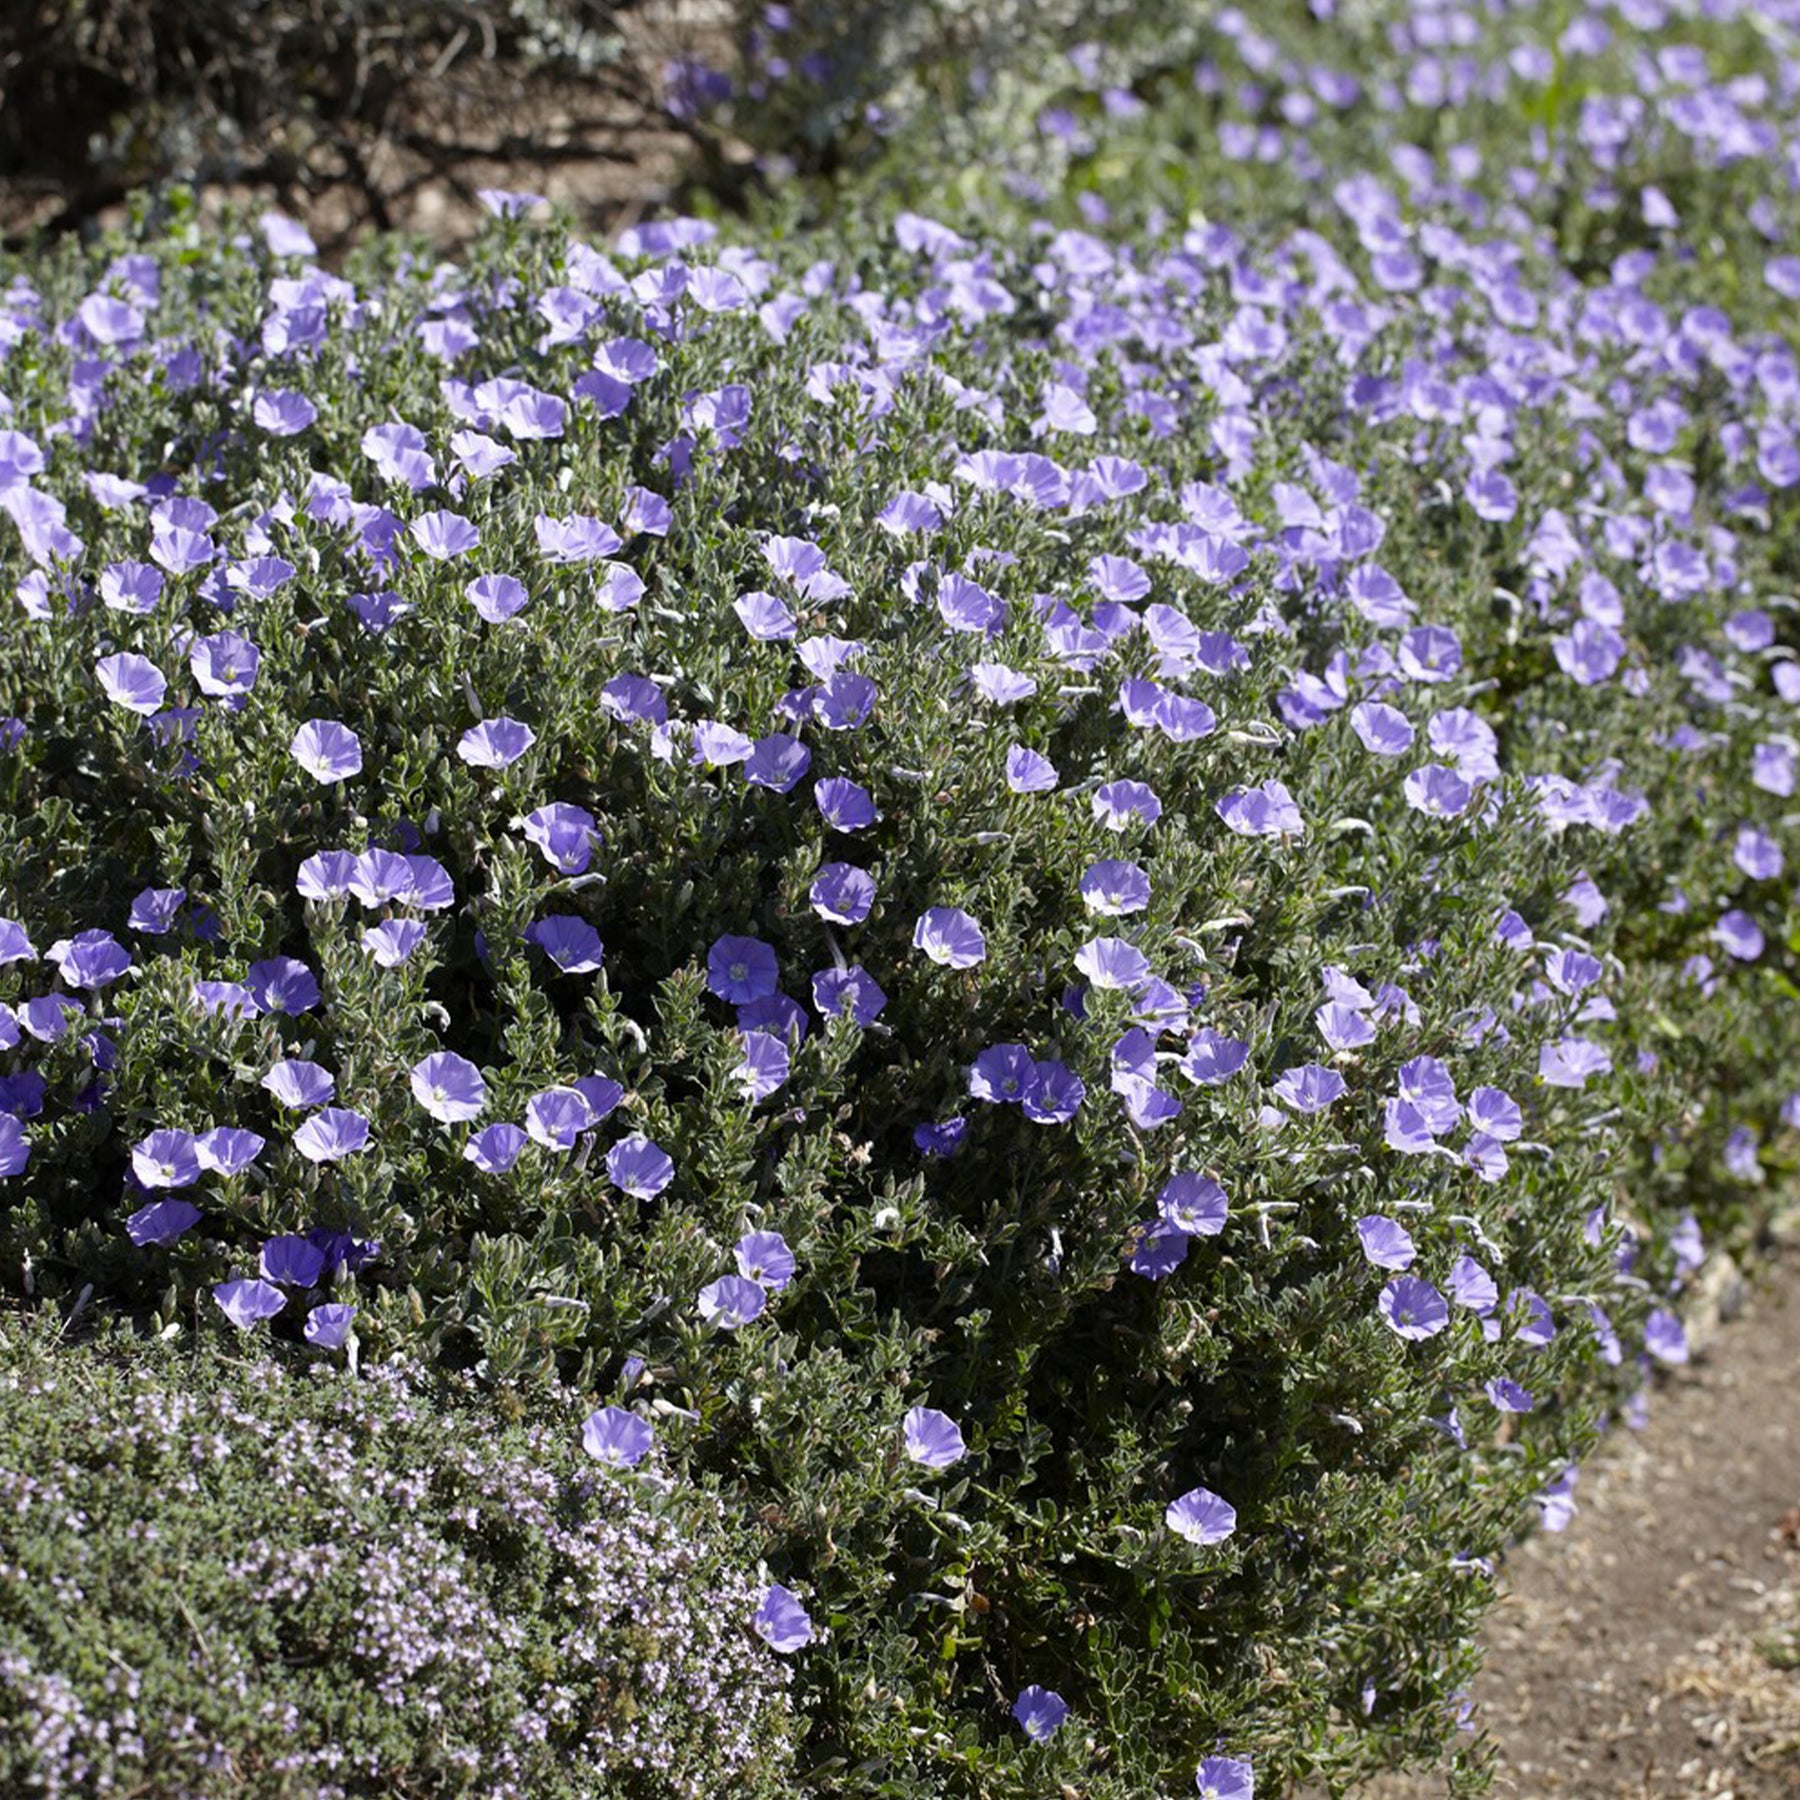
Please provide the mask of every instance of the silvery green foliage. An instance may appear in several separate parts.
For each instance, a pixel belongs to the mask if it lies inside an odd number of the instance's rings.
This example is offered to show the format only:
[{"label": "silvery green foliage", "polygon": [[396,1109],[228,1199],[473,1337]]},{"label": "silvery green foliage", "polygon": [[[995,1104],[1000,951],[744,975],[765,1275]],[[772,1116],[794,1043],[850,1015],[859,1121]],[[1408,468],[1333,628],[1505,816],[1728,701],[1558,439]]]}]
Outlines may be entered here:
[{"label": "silvery green foliage", "polygon": [[1084,54],[1033,136],[973,177],[980,217],[922,203],[812,237],[662,220],[595,247],[510,193],[466,265],[437,267],[385,245],[333,278],[275,221],[64,259],[7,293],[6,582],[0,995],[10,1011],[0,1244],[10,1281],[345,1356],[404,1350],[508,1384],[573,1384],[600,1460],[720,1495],[763,1535],[762,1622],[803,1672],[809,1779],[829,1792],[1141,1795],[1210,1763],[1333,1780],[1451,1740],[1496,1554],[1527,1519],[1568,1515],[1568,1470],[1652,1365],[1685,1355],[1679,1300],[1712,1241],[1753,1233],[1772,1176],[1792,1170],[1795,431],[1794,81],[1766,14],[1726,7],[1701,32],[1390,9],[1383,32],[1324,39],[1298,18],[1221,14],[1198,61],[1143,102]]}]

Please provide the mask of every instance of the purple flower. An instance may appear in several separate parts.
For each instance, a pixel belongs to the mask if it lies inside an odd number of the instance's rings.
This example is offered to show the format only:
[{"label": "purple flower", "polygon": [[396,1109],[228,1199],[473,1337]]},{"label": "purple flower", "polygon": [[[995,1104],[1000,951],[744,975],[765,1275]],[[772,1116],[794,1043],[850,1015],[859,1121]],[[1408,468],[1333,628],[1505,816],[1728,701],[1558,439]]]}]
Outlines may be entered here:
[{"label": "purple flower", "polygon": [[799,1600],[787,1587],[772,1583],[765,1593],[753,1618],[754,1629],[777,1653],[788,1654],[811,1642],[816,1634],[813,1623]]},{"label": "purple flower", "polygon": [[540,513],[533,523],[540,552],[548,563],[567,566],[610,557],[623,547],[619,535],[596,516],[573,515],[562,521]]},{"label": "purple flower", "polygon": [[202,531],[175,524],[165,518],[158,520],[154,528],[150,554],[155,562],[170,573],[178,576],[210,564],[215,557],[216,549],[212,539]]},{"label": "purple flower", "polygon": [[491,574],[473,579],[465,585],[464,593],[484,621],[493,624],[502,624],[514,617],[527,603],[529,596],[523,584],[514,576],[507,574]]},{"label": "purple flower", "polygon": [[1767,833],[1747,825],[1739,828],[1733,850],[1733,862],[1751,880],[1779,879],[1784,869],[1784,855],[1779,845]]},{"label": "purple flower", "polygon": [[555,801],[537,809],[524,820],[526,838],[538,847],[545,860],[565,875],[579,875],[589,867],[598,833],[594,817],[578,805]]},{"label": "purple flower", "polygon": [[291,389],[269,389],[258,395],[253,404],[252,416],[256,425],[270,436],[283,437],[296,435],[306,430],[318,417],[317,407],[304,395]]},{"label": "purple flower", "polygon": [[774,995],[779,985],[779,966],[775,951],[766,943],[756,938],[726,934],[716,940],[708,954],[707,987],[717,997],[734,1004],[747,1003]]},{"label": "purple flower", "polygon": [[186,1131],[171,1129],[160,1129],[149,1134],[132,1149],[131,1157],[133,1174],[143,1187],[151,1189],[176,1189],[189,1186],[199,1179],[201,1167],[194,1136]]},{"label": "purple flower", "polygon": [[758,1283],[740,1276],[723,1276],[699,1290],[698,1303],[701,1316],[719,1330],[736,1330],[760,1316],[766,1305],[766,1290]]},{"label": "purple flower", "polygon": [[1365,1258],[1376,1267],[1397,1271],[1407,1269],[1415,1259],[1416,1251],[1412,1237],[1397,1221],[1382,1215],[1369,1213],[1358,1220],[1356,1230]]},{"label": "purple flower", "polygon": [[925,1123],[914,1128],[913,1137],[914,1146],[927,1156],[941,1158],[953,1157],[967,1132],[967,1119],[959,1115],[940,1123]]},{"label": "purple flower", "polygon": [[1164,1279],[1185,1261],[1191,1240],[1190,1235],[1166,1220],[1156,1219],[1134,1226],[1129,1248],[1128,1265],[1133,1273],[1152,1280]]},{"label": "purple flower", "polygon": [[895,494],[876,516],[875,522],[893,535],[900,535],[909,532],[932,533],[942,528],[944,516],[938,505],[927,495],[909,491],[902,491]]},{"label": "purple flower", "polygon": [[277,1287],[260,1279],[240,1280],[217,1284],[212,1291],[215,1301],[234,1326],[243,1330],[282,1311],[288,1302]]},{"label": "purple flower", "polygon": [[602,966],[603,943],[593,926],[577,915],[549,915],[526,928],[525,941],[537,945],[562,973],[585,973],[597,970]]},{"label": "purple flower", "polygon": [[1454,632],[1442,626],[1421,626],[1409,631],[1401,641],[1398,654],[1399,669],[1410,680],[1431,683],[1450,681],[1462,668],[1461,646]]},{"label": "purple flower", "polygon": [[293,1109],[306,1109],[329,1102],[335,1087],[335,1078],[319,1065],[300,1059],[286,1059],[275,1064],[260,1083],[281,1105]]},{"label": "purple flower", "polygon": [[308,1119],[296,1130],[293,1140],[296,1149],[309,1160],[316,1163],[334,1162],[361,1151],[367,1145],[370,1134],[369,1120],[355,1110],[326,1107]]},{"label": "purple flower", "polygon": [[71,1017],[80,1015],[81,1007],[67,994],[53,993],[25,1001],[16,1008],[14,1015],[19,1025],[39,1042],[51,1043],[59,1041],[66,1032]]},{"label": "purple flower", "polygon": [[1328,1047],[1335,1051],[1346,1051],[1362,1047],[1373,1041],[1377,1035],[1375,1026],[1355,1007],[1337,1002],[1330,1002],[1318,1008],[1315,1014],[1315,1022]]},{"label": "purple flower", "polygon": [[191,648],[189,658],[190,668],[202,693],[209,697],[232,700],[246,696],[254,689],[260,666],[261,652],[253,642],[239,633],[227,630],[198,639]]},{"label": "purple flower", "polygon": [[811,752],[800,740],[788,734],[778,732],[757,739],[752,746],[744,767],[745,778],[748,783],[782,794],[790,792],[804,777],[811,764]]},{"label": "purple flower", "polygon": [[1404,754],[1414,743],[1415,731],[1407,717],[1397,709],[1382,703],[1365,701],[1354,707],[1349,716],[1356,734],[1368,750],[1380,756],[1393,757]]},{"label": "purple flower", "polygon": [[1012,1715],[1029,1738],[1036,1743],[1046,1743],[1068,1716],[1069,1708],[1060,1695],[1033,1683],[1019,1693],[1012,1708]]},{"label": "purple flower", "polygon": [[748,634],[754,639],[765,642],[783,641],[796,636],[797,625],[792,612],[779,597],[760,590],[753,590],[740,595],[732,607]]},{"label": "purple flower", "polygon": [[1049,1059],[1034,1062],[1030,1078],[1021,1097],[1021,1104],[1026,1117],[1036,1124],[1065,1124],[1075,1117],[1085,1097],[1085,1087],[1079,1077],[1061,1061]]},{"label": "purple flower", "polygon": [[1179,1066],[1188,1079],[1202,1086],[1222,1085],[1243,1069],[1249,1057],[1249,1045],[1242,1040],[1222,1035],[1204,1027],[1191,1037],[1188,1049]]},{"label": "purple flower", "polygon": [[413,521],[408,533],[420,549],[435,560],[448,560],[474,549],[481,541],[479,531],[468,519],[453,511],[440,509],[423,515]]},{"label": "purple flower", "polygon": [[96,664],[96,675],[107,698],[116,704],[147,718],[161,707],[167,691],[167,681],[159,669],[141,655],[122,653],[100,659]]},{"label": "purple flower", "polygon": [[477,199],[491,216],[503,220],[513,220],[521,217],[534,207],[543,203],[543,196],[528,192],[487,187],[477,190]]},{"label": "purple flower", "polygon": [[0,919],[0,966],[20,961],[31,960],[36,954],[31,942],[23,927],[16,920]]},{"label": "purple flower", "polygon": [[1408,773],[1403,784],[1403,791],[1409,807],[1436,817],[1455,817],[1465,810],[1472,796],[1472,788],[1457,772],[1446,765],[1433,763]]},{"label": "purple flower", "polygon": [[1146,825],[1153,825],[1161,815],[1162,805],[1155,792],[1145,784],[1129,780],[1118,780],[1102,786],[1092,796],[1092,812],[1103,827],[1114,832],[1124,832],[1135,819]]},{"label": "purple flower", "polygon": [[271,1238],[265,1242],[260,1259],[259,1273],[265,1281],[303,1288],[313,1287],[324,1273],[327,1260],[325,1253],[306,1237],[287,1235]]},{"label": "purple flower", "polygon": [[352,1331],[357,1308],[351,1302],[322,1303],[312,1308],[303,1327],[303,1336],[314,1348],[329,1352],[342,1348]]},{"label": "purple flower", "polygon": [[694,727],[691,760],[692,766],[713,768],[734,765],[744,762],[752,753],[753,743],[748,736],[732,727],[715,721],[705,720]]},{"label": "purple flower", "polygon": [[434,485],[438,478],[437,466],[428,451],[425,434],[416,427],[402,422],[392,422],[370,428],[361,436],[360,447],[384,480],[401,484],[415,493]]},{"label": "purple flower", "polygon": [[[833,668],[812,692],[812,716],[828,731],[855,731],[875,708],[877,689],[870,677],[842,668]],[[809,637],[799,648],[802,662],[818,645],[839,646],[843,639],[820,639]]]},{"label": "purple flower", "polygon": [[198,1136],[195,1141],[195,1151],[202,1168],[231,1178],[239,1174],[249,1167],[264,1148],[266,1140],[255,1132],[236,1127],[218,1127]]},{"label": "purple flower", "polygon": [[566,1152],[572,1149],[580,1135],[597,1123],[585,1094],[575,1087],[558,1085],[532,1095],[526,1104],[526,1131],[531,1139],[552,1150]]},{"label": "purple flower", "polygon": [[1490,469],[1471,476],[1464,489],[1465,496],[1478,517],[1488,522],[1504,522],[1514,518],[1518,507],[1518,491],[1510,479],[1497,469]]},{"label": "purple flower", "polygon": [[296,890],[305,899],[319,901],[340,898],[349,893],[352,880],[356,873],[358,860],[353,853],[344,851],[314,853],[301,863],[296,876]]},{"label": "purple flower", "polygon": [[1189,1236],[1214,1236],[1224,1231],[1228,1216],[1228,1199],[1223,1189],[1215,1180],[1190,1172],[1175,1174],[1160,1190],[1157,1200],[1158,1214],[1169,1225]]},{"label": "purple flower", "polygon": [[633,1134],[614,1145],[606,1157],[607,1174],[612,1183],[628,1194],[641,1199],[654,1198],[670,1184],[675,1174],[673,1161],[654,1141],[641,1134]]},{"label": "purple flower", "polygon": [[805,1040],[810,1027],[810,1022],[803,1008],[788,995],[777,992],[762,999],[742,1004],[737,1009],[736,1022],[740,1030],[767,1031],[786,1044],[794,1046]]},{"label": "purple flower", "polygon": [[1500,1411],[1510,1413],[1527,1413],[1535,1409],[1535,1401],[1530,1392],[1517,1383],[1506,1377],[1497,1377],[1485,1383],[1485,1390],[1491,1403]]},{"label": "purple flower", "polygon": [[427,928],[416,921],[388,920],[377,926],[365,929],[360,937],[363,948],[381,968],[393,968],[402,965],[426,938]]},{"label": "purple flower", "polygon": [[1006,612],[1005,603],[963,575],[952,572],[940,577],[936,599],[937,609],[945,624],[953,631],[996,636],[1003,628]]},{"label": "purple flower", "polygon": [[[126,1222],[126,1231],[132,1242],[139,1247],[172,1243],[199,1222],[202,1216],[200,1209],[186,1200],[170,1199],[150,1203],[131,1214]],[[4,1132],[8,1117],[0,1115],[0,1133]]]},{"label": "purple flower", "polygon": [[1254,1800],[1254,1785],[1252,1765],[1248,1760],[1215,1756],[1204,1759],[1196,1773],[1196,1783],[1201,1800]]},{"label": "purple flower", "polygon": [[848,1016],[860,1027],[866,1028],[876,1020],[885,1007],[887,996],[859,964],[842,970],[830,969],[818,972],[812,977],[811,986],[815,1006],[824,1017]]},{"label": "purple flower", "polygon": [[173,927],[175,915],[186,898],[186,889],[177,887],[168,889],[146,888],[134,898],[128,916],[128,926],[147,935],[166,935]]},{"label": "purple flower", "polygon": [[304,770],[322,784],[342,780],[358,773],[363,766],[361,744],[356,734],[340,722],[316,719],[304,723],[297,731],[290,747],[291,754]]},{"label": "purple flower", "polygon": [[826,823],[834,829],[845,832],[861,830],[877,822],[881,816],[870,794],[857,783],[841,777],[833,777],[814,782],[815,802]]},{"label": "purple flower", "polygon": [[457,756],[470,767],[503,769],[515,761],[536,743],[536,735],[531,727],[511,718],[503,716],[482,721],[462,734],[457,745]]},{"label": "purple flower", "polygon": [[276,957],[251,964],[246,975],[246,983],[257,1007],[264,1013],[278,1013],[297,1016],[318,1006],[322,997],[317,980],[308,966],[294,957]]},{"label": "purple flower", "polygon": [[743,1058],[732,1072],[732,1077],[739,1085],[746,1099],[752,1103],[768,1098],[785,1084],[790,1074],[790,1061],[787,1048],[780,1038],[759,1030],[742,1032]]},{"label": "purple flower", "polygon": [[1272,779],[1257,787],[1239,787],[1231,790],[1217,802],[1215,811],[1230,830],[1242,836],[1303,837],[1305,828],[1302,816],[1284,784]]},{"label": "purple flower", "polygon": [[1005,665],[981,662],[972,666],[971,679],[984,698],[995,704],[1010,706],[1037,693],[1037,683],[1033,678]]},{"label": "purple flower", "polygon": [[1173,1502],[1165,1509],[1165,1522],[1170,1530],[1189,1541],[1207,1547],[1224,1541],[1234,1533],[1237,1519],[1235,1509],[1218,1495],[1203,1487],[1195,1487]]},{"label": "purple flower", "polygon": [[986,957],[986,944],[981,928],[971,916],[956,908],[934,907],[926,911],[916,922],[912,940],[914,947],[922,950],[933,962],[955,969],[966,969],[980,964]]},{"label": "purple flower", "polygon": [[960,1427],[947,1415],[935,1409],[918,1406],[910,1409],[904,1417],[903,1432],[905,1453],[910,1460],[927,1468],[938,1470],[951,1466],[966,1456],[966,1447]]},{"label": "purple flower", "polygon": [[1522,1134],[1523,1122],[1521,1108],[1502,1090],[1488,1086],[1479,1086],[1471,1091],[1468,1106],[1469,1121],[1473,1129],[1502,1142],[1514,1141]]},{"label": "purple flower", "polygon": [[1039,753],[1015,744],[1009,748],[1006,761],[1006,778],[1009,789],[1017,795],[1052,791],[1057,787],[1059,778],[1053,764]]},{"label": "purple flower", "polygon": [[637,606],[647,590],[645,582],[635,571],[625,564],[608,562],[602,565],[604,573],[593,589],[593,597],[603,611],[621,613],[629,611]]},{"label": "purple flower", "polygon": [[875,882],[864,870],[845,863],[836,862],[822,865],[812,884],[809,896],[813,909],[826,920],[845,925],[861,924],[869,915],[876,893]]},{"label": "purple flower", "polygon": [[582,1426],[582,1446],[589,1456],[609,1467],[619,1469],[635,1467],[653,1449],[654,1431],[648,1422],[628,1410],[615,1406],[608,1406],[589,1415]]},{"label": "purple flower", "polygon": [[1314,1114],[1326,1109],[1347,1091],[1347,1084],[1336,1072],[1318,1064],[1306,1064],[1286,1071],[1273,1086],[1276,1097],[1296,1111],[1305,1114]]},{"label": "purple flower", "polygon": [[133,560],[111,563],[103,570],[99,584],[103,604],[109,609],[144,617],[153,611],[161,596],[164,584],[162,573],[152,565]]},{"label": "purple flower", "polygon": [[1467,1255],[1460,1255],[1452,1265],[1449,1281],[1450,1297],[1455,1303],[1479,1314],[1486,1314],[1497,1305],[1499,1296],[1497,1286],[1483,1266]]},{"label": "purple flower", "polygon": [[1134,992],[1150,978],[1152,968],[1144,954],[1126,940],[1114,937],[1102,937],[1089,941],[1075,956],[1076,967],[1096,989]]},{"label": "purple flower", "polygon": [[1448,1307],[1442,1296],[1430,1283],[1418,1278],[1402,1275],[1387,1283],[1380,1296],[1379,1311],[1385,1323],[1401,1338],[1410,1341],[1428,1339],[1444,1329],[1449,1319]]},{"label": "purple flower", "polygon": [[790,1284],[796,1269],[796,1262],[783,1237],[777,1232],[757,1231],[746,1234],[735,1246],[735,1256],[739,1272],[743,1278],[755,1281],[772,1291],[782,1291]]},{"label": "purple flower", "polygon": [[1461,1117],[1462,1109],[1455,1092],[1454,1080],[1444,1063],[1435,1057],[1421,1056],[1410,1060],[1401,1066],[1398,1085],[1401,1098],[1416,1107],[1428,1130],[1435,1136],[1453,1129]]},{"label": "purple flower", "polygon": [[1741,909],[1730,909],[1721,916],[1711,934],[1730,956],[1736,960],[1748,962],[1758,960],[1765,947],[1765,936],[1757,922]]},{"label": "purple flower", "polygon": [[1623,659],[1627,646],[1625,638],[1609,624],[1584,617],[1577,621],[1569,632],[1552,638],[1552,648],[1558,665],[1567,676],[1582,687],[1596,686],[1610,679]]},{"label": "purple flower", "polygon": [[1036,1064],[1029,1051],[1021,1044],[1008,1043],[991,1046],[979,1053],[969,1071],[969,1092],[972,1097],[992,1103],[1016,1103],[1021,1101],[1034,1076]]},{"label": "purple flower", "polygon": [[529,1140],[526,1132],[514,1124],[502,1122],[490,1126],[473,1135],[464,1148],[463,1156],[485,1174],[503,1174],[511,1169]]},{"label": "purple flower", "polygon": [[1105,916],[1121,916],[1141,910],[1148,904],[1151,892],[1149,878],[1143,869],[1131,862],[1107,859],[1091,864],[1080,879],[1080,891],[1087,909]]},{"label": "purple flower", "polygon": [[89,990],[98,990],[121,978],[132,966],[132,957],[110,934],[102,930],[85,930],[69,940],[59,941],[46,952],[46,959],[56,965],[61,978],[71,986]]},{"label": "purple flower", "polygon": [[465,1122],[476,1118],[487,1104],[488,1092],[485,1082],[474,1064],[456,1053],[447,1051],[431,1054],[412,1067],[410,1074],[411,1090],[416,1100],[432,1117],[443,1124]]},{"label": "purple flower", "polygon": [[1589,1040],[1570,1036],[1542,1046],[1539,1059],[1539,1077],[1546,1085],[1577,1090],[1584,1088],[1589,1077],[1610,1073],[1614,1064],[1606,1051]]},{"label": "purple flower", "polygon": [[1664,1308],[1656,1308],[1649,1314],[1644,1327],[1645,1348],[1653,1358],[1666,1365],[1673,1366],[1684,1364],[1689,1360],[1689,1344],[1684,1325],[1677,1315]]}]

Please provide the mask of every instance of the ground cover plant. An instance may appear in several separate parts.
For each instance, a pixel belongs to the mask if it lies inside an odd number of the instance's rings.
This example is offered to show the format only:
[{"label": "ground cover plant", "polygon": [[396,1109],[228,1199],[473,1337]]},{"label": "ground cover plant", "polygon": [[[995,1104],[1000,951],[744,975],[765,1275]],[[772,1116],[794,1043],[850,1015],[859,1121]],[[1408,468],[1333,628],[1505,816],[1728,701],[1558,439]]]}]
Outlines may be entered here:
[{"label": "ground cover plant", "polygon": [[468,1381],[450,1389],[392,1363],[369,1380],[347,1381],[321,1361],[309,1369],[113,1333],[69,1351],[39,1315],[1,1322],[8,1357],[0,1389],[0,1481],[9,1526],[0,1589],[0,1779],[8,1793],[411,1794],[560,1795],[786,1793],[787,1669],[738,1624],[758,1606],[741,1545],[692,1530],[592,1467],[570,1468],[555,1421],[503,1423]]},{"label": "ground cover plant", "polygon": [[1712,1242],[1753,1235],[1764,1185],[1793,1166],[1795,658],[1795,57],[1782,9],[1677,13],[1632,0],[1616,10],[1377,8],[1327,34],[1301,16],[1218,14],[1199,66],[1139,97],[1094,52],[964,217],[856,200],[822,233],[662,220],[595,248],[508,192],[462,264],[383,240],[333,276],[279,217],[220,234],[175,207],[159,233],[18,268],[6,290],[0,483],[13,610],[2,621],[0,1268],[23,1295],[367,1370],[395,1353],[470,1376],[511,1406],[560,1387],[583,1397],[566,1464],[716,1500],[760,1545],[748,1646],[792,1663],[801,1787],[839,1794],[1276,1793],[1452,1746],[1494,1558],[1527,1519],[1572,1505],[1569,1470],[1652,1364],[1686,1355],[1679,1297]]}]

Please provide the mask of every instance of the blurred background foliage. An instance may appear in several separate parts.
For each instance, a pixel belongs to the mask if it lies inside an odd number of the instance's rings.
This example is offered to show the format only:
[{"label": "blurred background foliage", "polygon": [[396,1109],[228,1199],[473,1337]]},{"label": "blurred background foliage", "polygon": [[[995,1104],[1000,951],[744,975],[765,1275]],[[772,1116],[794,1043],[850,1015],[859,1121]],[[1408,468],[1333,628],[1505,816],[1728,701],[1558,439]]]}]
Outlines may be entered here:
[{"label": "blurred background foliage", "polygon": [[367,227],[415,229],[449,242],[473,229],[479,187],[530,182],[599,230],[658,203],[710,194],[730,206],[789,176],[830,176],[876,158],[895,136],[923,123],[938,150],[954,152],[974,113],[1030,94],[1070,47],[1133,41],[1140,71],[1170,59],[1218,8],[1156,0],[530,0],[20,0],[0,10],[0,229],[13,249],[37,231],[94,230],[135,190],[177,180],[209,194],[273,201],[305,221],[333,260]]}]

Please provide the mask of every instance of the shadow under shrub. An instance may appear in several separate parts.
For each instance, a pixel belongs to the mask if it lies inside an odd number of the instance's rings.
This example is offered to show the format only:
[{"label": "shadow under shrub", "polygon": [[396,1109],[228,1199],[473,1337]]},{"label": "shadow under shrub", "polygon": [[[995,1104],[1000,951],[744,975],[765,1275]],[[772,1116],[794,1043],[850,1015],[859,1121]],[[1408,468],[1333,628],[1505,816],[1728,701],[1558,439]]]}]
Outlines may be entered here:
[{"label": "shadow under shrub", "polygon": [[506,1424],[473,1391],[390,1365],[355,1374],[313,1360],[229,1357],[215,1345],[154,1343],[113,1327],[78,1345],[60,1342],[51,1313],[0,1315],[0,1790],[14,1797],[118,1792],[149,1796],[515,1795],[519,1800],[789,1793],[787,1669],[749,1630],[758,1597],[703,1507],[676,1514],[658,1492],[584,1462],[567,1421]]}]

